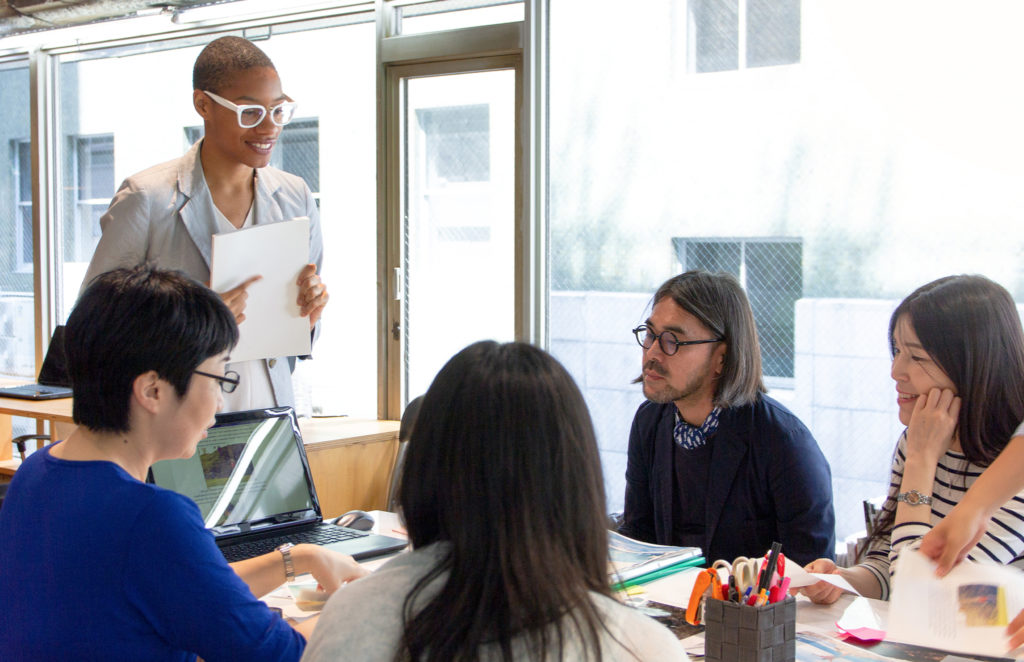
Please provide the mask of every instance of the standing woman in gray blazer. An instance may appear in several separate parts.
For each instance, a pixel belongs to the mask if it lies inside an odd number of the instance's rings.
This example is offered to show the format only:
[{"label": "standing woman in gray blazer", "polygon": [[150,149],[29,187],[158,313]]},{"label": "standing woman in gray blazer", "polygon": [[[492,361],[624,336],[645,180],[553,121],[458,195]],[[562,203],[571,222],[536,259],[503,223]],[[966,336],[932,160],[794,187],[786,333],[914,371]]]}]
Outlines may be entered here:
[{"label": "standing woman in gray blazer", "polygon": [[[101,220],[102,235],[83,282],[83,289],[98,275],[116,268],[149,262],[161,268],[180,270],[198,282],[209,284],[212,235],[304,216],[310,218],[310,261],[297,276],[299,295],[296,304],[310,322],[311,333],[316,333],[319,318],[328,300],[328,291],[318,275],[322,265],[322,235],[317,206],[303,179],[269,166],[272,151],[282,129],[293,117],[296,105],[282,90],[281,81],[270,58],[247,39],[230,36],[213,40],[199,54],[193,69],[193,105],[204,122],[205,136],[179,158],[150,168],[125,179]],[[236,362],[229,367],[241,375],[240,387],[225,401],[225,411],[295,404],[291,378],[295,356]],[[230,291],[219,293],[240,324],[244,320],[248,286],[260,278],[256,265],[252,277]]]}]

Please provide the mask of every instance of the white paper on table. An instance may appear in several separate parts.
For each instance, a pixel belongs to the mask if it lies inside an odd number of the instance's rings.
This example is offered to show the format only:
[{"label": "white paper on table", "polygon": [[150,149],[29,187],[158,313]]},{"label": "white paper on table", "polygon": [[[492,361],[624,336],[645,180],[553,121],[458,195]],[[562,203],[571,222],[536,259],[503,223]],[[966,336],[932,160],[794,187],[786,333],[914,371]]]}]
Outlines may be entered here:
[{"label": "white paper on table", "polygon": [[866,598],[858,597],[845,609],[842,616],[836,621],[836,625],[845,630],[855,630],[861,628],[867,628],[884,631],[886,627],[886,619],[875,607],[875,603]]},{"label": "white paper on table", "polygon": [[690,568],[668,575],[640,586],[644,589],[643,597],[648,600],[685,609],[688,605],[689,601],[697,576],[703,572],[703,568]]},{"label": "white paper on table", "polygon": [[212,236],[211,289],[219,293],[228,291],[256,274],[263,277],[248,287],[248,297],[244,311],[245,319],[239,327],[239,343],[231,352],[231,362],[287,356],[302,356],[310,353],[311,343],[309,319],[301,316],[297,301],[299,290],[297,282],[298,275],[309,260],[309,219],[304,216],[287,221],[262,225]]},{"label": "white paper on table", "polygon": [[856,595],[861,595],[842,575],[829,573],[812,573],[808,572],[802,567],[795,563],[786,565],[786,576],[791,579],[790,588],[798,588],[812,585],[820,581],[824,581]]},{"label": "white paper on table", "polygon": [[891,640],[957,652],[995,656],[1005,656],[1008,648],[1007,624],[1024,606],[1024,573],[1014,567],[963,561],[942,578],[935,576],[935,563],[915,549],[903,549],[896,563],[890,607],[888,635]]}]

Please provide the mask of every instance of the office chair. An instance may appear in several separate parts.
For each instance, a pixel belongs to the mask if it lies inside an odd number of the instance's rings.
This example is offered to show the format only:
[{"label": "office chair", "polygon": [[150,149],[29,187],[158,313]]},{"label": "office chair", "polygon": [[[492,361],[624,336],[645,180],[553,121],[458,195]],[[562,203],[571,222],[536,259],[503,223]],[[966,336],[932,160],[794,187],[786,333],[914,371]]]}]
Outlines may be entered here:
[{"label": "office chair", "polygon": [[[26,458],[27,452],[26,442],[33,440],[47,442],[51,440],[51,436],[44,434],[28,434],[15,437],[12,439],[12,443],[18,450],[20,458],[23,462]],[[37,448],[40,446],[37,442]]]},{"label": "office chair", "polygon": [[423,396],[417,396],[408,403],[401,417],[399,435],[399,442],[387,496],[387,510],[397,513],[398,505],[398,488],[408,442],[411,437],[415,420],[423,400]]}]

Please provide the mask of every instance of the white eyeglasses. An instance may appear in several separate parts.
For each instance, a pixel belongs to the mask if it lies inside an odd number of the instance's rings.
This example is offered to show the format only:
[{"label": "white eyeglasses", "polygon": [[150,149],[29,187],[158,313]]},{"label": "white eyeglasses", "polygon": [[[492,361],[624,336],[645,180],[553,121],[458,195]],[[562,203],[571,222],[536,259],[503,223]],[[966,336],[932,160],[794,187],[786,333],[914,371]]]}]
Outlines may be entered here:
[{"label": "white eyeglasses", "polygon": [[204,93],[220,105],[236,112],[238,124],[242,128],[252,128],[258,126],[264,119],[269,111],[271,122],[277,126],[282,127],[289,123],[294,116],[298,103],[291,101],[284,101],[275,106],[269,108],[256,104],[238,105],[216,94],[204,90]]}]

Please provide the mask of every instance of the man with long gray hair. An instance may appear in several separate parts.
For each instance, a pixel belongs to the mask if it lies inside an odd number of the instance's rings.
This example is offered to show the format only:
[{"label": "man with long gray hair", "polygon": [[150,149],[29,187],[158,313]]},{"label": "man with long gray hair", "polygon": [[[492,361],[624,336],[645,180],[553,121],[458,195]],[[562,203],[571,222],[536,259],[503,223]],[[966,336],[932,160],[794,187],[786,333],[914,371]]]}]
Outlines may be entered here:
[{"label": "man with long gray hair", "polygon": [[701,547],[707,560],[762,556],[775,540],[782,543],[784,555],[802,564],[821,557],[834,558],[835,534],[830,468],[811,433],[797,417],[765,393],[757,333],[750,305],[739,283],[730,275],[690,271],[667,280],[654,295],[651,316],[633,331],[643,349],[641,382],[646,400],[637,410],[630,434],[622,534],[654,543]]}]

